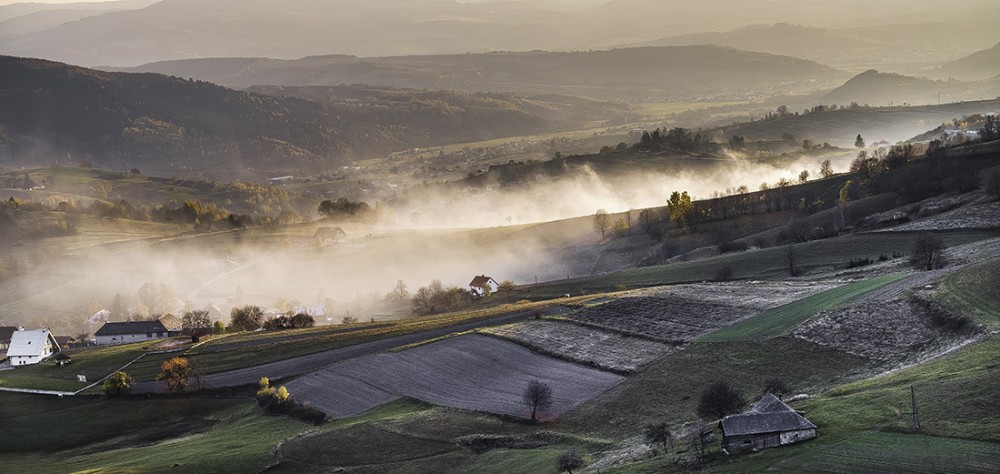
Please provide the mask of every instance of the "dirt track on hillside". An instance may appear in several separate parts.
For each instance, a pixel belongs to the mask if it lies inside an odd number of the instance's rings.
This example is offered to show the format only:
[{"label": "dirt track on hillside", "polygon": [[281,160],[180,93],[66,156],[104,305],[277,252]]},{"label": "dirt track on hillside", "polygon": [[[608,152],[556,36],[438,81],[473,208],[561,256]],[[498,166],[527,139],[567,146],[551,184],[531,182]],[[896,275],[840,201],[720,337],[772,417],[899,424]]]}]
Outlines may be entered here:
[{"label": "dirt track on hillside", "polygon": [[[458,332],[462,332],[485,327],[523,321],[531,318],[531,312],[522,312],[488,319],[374,341],[246,368],[206,375],[201,378],[201,385],[204,390],[252,384],[256,384],[263,375],[273,380],[277,380],[318,370],[326,366],[349,359],[382,352],[401,346],[420,342]],[[159,382],[143,382],[135,384],[132,393],[157,393],[163,391],[163,384]]]}]

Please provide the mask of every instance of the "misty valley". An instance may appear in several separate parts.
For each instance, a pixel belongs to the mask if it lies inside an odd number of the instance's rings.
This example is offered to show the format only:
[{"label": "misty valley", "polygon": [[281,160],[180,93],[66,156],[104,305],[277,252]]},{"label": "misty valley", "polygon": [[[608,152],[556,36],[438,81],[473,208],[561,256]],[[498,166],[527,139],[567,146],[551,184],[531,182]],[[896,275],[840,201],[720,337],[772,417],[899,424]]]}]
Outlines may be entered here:
[{"label": "misty valley", "polygon": [[650,472],[996,472],[1000,467],[1000,415],[994,405],[1000,321],[1000,46],[995,24],[1000,5],[988,0],[960,0],[946,9],[928,0],[738,2],[734,0],[369,1],[92,0],[21,3],[0,0],[0,423],[0,471],[41,472],[645,473]]}]

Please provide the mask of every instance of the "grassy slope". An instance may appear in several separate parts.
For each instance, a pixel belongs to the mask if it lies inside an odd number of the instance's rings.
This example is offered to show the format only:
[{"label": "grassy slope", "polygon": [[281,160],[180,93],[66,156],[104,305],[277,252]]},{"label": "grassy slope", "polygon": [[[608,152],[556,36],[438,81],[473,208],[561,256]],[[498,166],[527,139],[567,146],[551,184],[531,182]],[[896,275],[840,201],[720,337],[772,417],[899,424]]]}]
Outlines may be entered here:
[{"label": "grassy slope", "polygon": [[764,312],[756,316],[744,320],[698,339],[697,342],[724,342],[763,339],[779,336],[793,329],[806,320],[819,312],[835,308],[877,288],[905,277],[905,275],[888,275],[841,286]]},{"label": "grassy slope", "polygon": [[[64,351],[74,359],[69,366],[60,367],[47,363],[0,372],[0,386],[52,390],[73,391],[81,389],[90,383],[96,382],[114,370],[126,364],[142,354],[144,343],[116,346]],[[78,382],[77,375],[86,375],[87,383]]]},{"label": "grassy slope", "polygon": [[[734,279],[774,279],[788,277],[784,246],[724,255],[699,260],[626,270],[612,274],[568,283],[557,282],[532,288],[523,294],[533,299],[553,297],[563,294],[576,294],[615,290],[623,286],[631,288],[713,280],[718,269],[724,266],[732,267]],[[853,258],[909,253],[915,233],[874,233],[853,235],[798,244],[793,245],[796,256],[796,268],[804,273],[827,271],[843,267]],[[986,231],[950,231],[937,233],[949,247],[995,237],[997,233]]]}]

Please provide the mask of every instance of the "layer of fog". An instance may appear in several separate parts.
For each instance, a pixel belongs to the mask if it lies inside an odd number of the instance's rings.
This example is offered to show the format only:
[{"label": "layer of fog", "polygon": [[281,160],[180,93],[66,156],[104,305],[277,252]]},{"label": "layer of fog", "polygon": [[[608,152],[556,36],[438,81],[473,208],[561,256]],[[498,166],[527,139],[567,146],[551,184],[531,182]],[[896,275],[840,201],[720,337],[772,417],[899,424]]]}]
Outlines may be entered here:
[{"label": "layer of fog", "polygon": [[[760,165],[734,158],[723,158],[701,173],[630,173],[604,178],[590,169],[556,181],[540,181],[516,188],[477,192],[467,190],[426,196],[420,205],[389,209],[385,220],[378,225],[317,222],[287,228],[186,235],[160,239],[115,237],[116,243],[99,234],[50,239],[27,244],[26,248],[8,247],[0,257],[21,259],[28,268],[24,274],[0,281],[2,323],[96,331],[99,324],[87,328],[83,321],[97,310],[110,308],[116,293],[123,296],[130,311],[175,313],[217,305],[226,313],[234,306],[250,304],[276,308],[283,300],[290,306],[323,306],[325,311],[319,322],[339,322],[343,316],[384,319],[410,316],[408,305],[387,307],[384,297],[401,280],[412,292],[438,278],[446,285],[466,287],[474,276],[484,274],[521,284],[588,275],[601,256],[601,239],[589,216],[601,208],[612,212],[663,206],[672,191],[687,191],[695,197],[710,197],[713,192],[744,185],[755,191],[762,182],[774,183],[783,178],[793,181],[804,168],[817,177],[820,158],[800,158],[780,166]],[[146,283],[164,291],[167,302],[159,309],[138,304],[137,291]],[[316,242],[312,233],[321,226],[342,226],[348,237],[337,243]],[[852,153],[833,159],[836,170],[845,170]]]},{"label": "layer of fog", "polygon": [[403,204],[390,204],[387,222],[402,226],[471,228],[503,226],[552,221],[593,214],[599,209],[616,212],[664,206],[672,191],[687,192],[695,199],[706,199],[744,185],[751,191],[757,191],[762,183],[773,185],[782,179],[797,183],[800,173],[805,169],[815,180],[823,160],[830,159],[835,172],[846,171],[855,155],[853,150],[821,157],[800,157],[790,160],[771,159],[759,163],[740,157],[684,158],[689,161],[710,161],[708,165],[689,168],[679,172],[631,172],[603,176],[586,166],[568,176],[552,180],[542,177],[523,185],[503,187],[497,185],[480,188],[467,187],[461,190],[433,188],[428,191],[417,191]]}]

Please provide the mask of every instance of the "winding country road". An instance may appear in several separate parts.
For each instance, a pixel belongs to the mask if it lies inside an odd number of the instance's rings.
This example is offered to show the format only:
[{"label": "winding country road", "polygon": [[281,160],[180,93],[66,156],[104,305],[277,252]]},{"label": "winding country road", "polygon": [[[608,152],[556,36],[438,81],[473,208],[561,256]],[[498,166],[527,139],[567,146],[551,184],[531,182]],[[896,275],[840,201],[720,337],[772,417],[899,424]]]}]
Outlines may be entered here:
[{"label": "winding country road", "polygon": [[[386,351],[397,347],[426,341],[458,332],[463,332],[485,327],[514,323],[529,319],[533,314],[529,311],[517,313],[446,327],[397,336],[264,364],[252,367],[205,375],[201,379],[202,389],[212,389],[253,384],[257,383],[263,375],[274,381],[314,371],[335,363],[354,358]],[[158,393],[163,391],[163,384],[159,382],[141,382],[134,385],[132,393]]]}]

